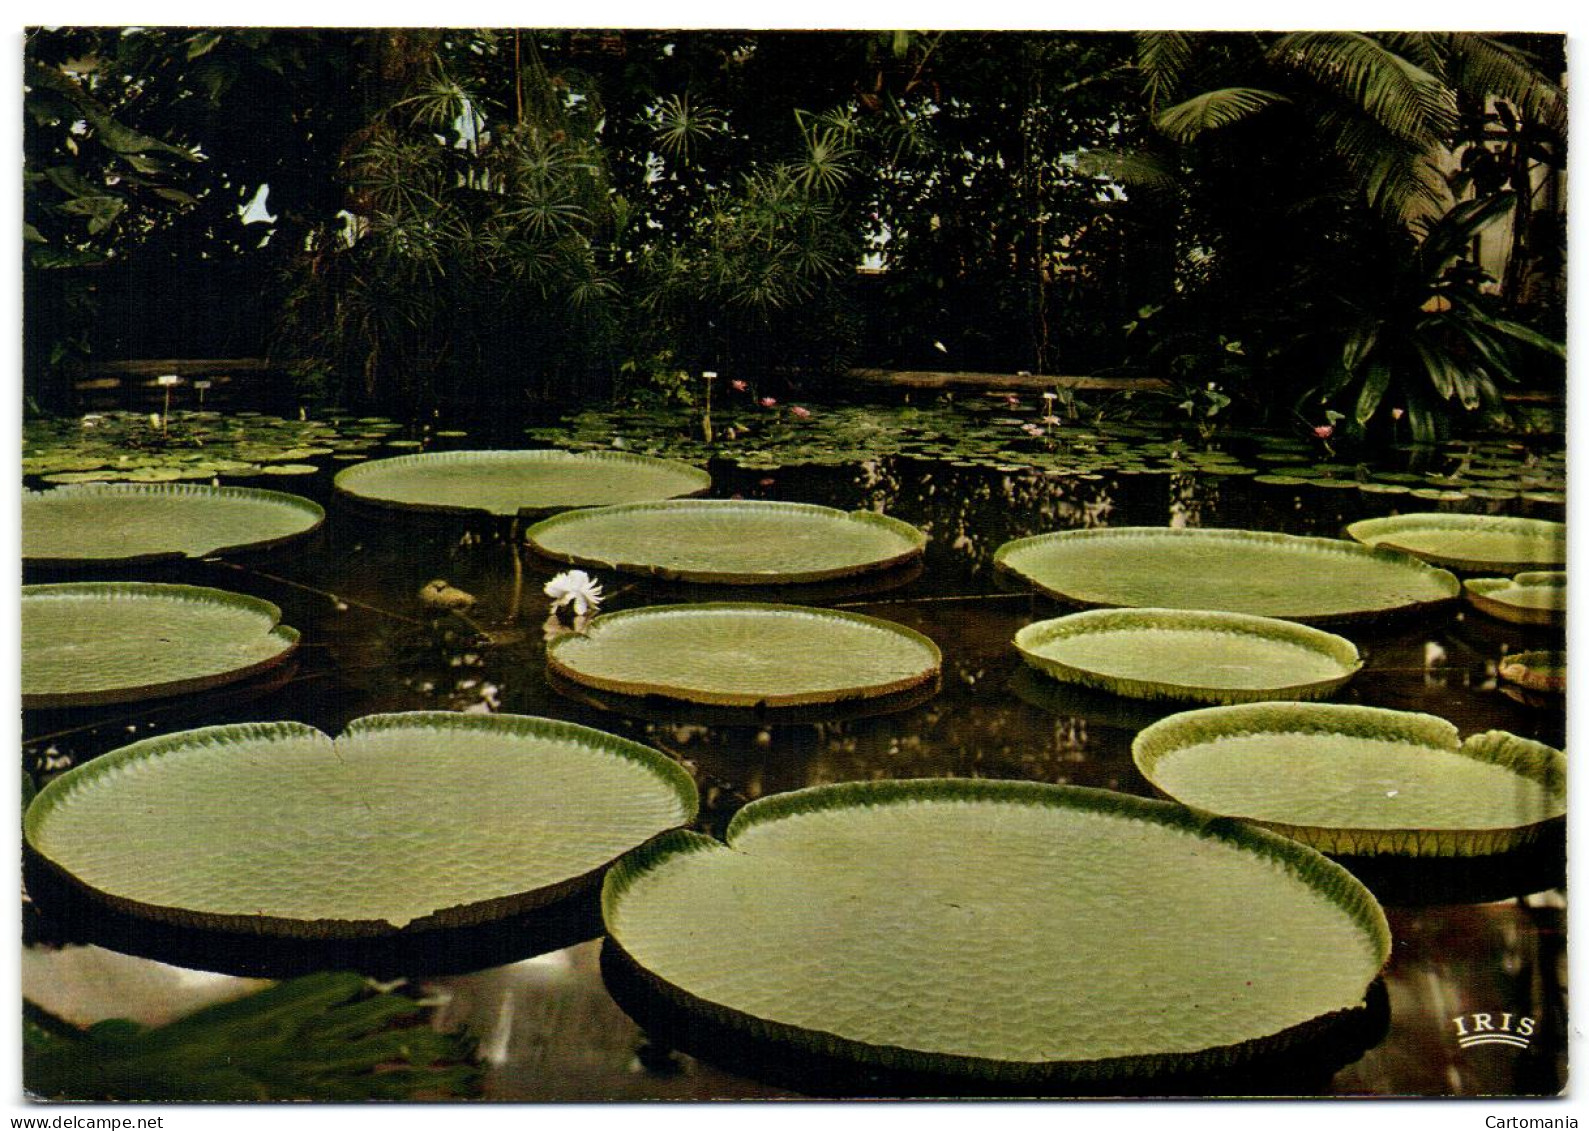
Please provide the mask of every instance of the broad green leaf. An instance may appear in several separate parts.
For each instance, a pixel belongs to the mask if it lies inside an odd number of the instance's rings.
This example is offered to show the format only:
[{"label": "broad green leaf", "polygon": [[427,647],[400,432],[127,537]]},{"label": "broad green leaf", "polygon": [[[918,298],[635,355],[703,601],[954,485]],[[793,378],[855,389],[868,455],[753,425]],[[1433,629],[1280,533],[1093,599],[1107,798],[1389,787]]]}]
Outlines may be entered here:
[{"label": "broad green leaf", "polygon": [[403,509],[462,512],[479,511],[512,517],[523,511],[554,510],[662,499],[700,493],[711,485],[707,472],[677,461],[621,453],[533,450],[529,451],[456,451],[404,456],[358,464],[336,474],[336,489],[361,501]]},{"label": "broad green leaf", "polygon": [[1455,570],[1515,572],[1524,570],[1560,568],[1566,560],[1566,532],[1564,523],[1538,519],[1487,515],[1428,512],[1361,520],[1346,527],[1349,536],[1369,546],[1394,548],[1436,565]]},{"label": "broad green leaf", "polygon": [[1292,622],[1263,617],[1201,610],[1137,609],[1089,611],[1029,624],[1016,633],[1014,644],[1027,663],[1055,678],[1135,698],[1192,700],[1209,703],[1233,703],[1259,700],[1324,698],[1354,675],[1363,663],[1354,644],[1339,636]]},{"label": "broad green leaf", "polygon": [[160,736],[105,754],[55,779],[39,793],[25,816],[28,848],[89,892],[146,918],[186,926],[299,938],[380,936],[414,924],[429,929],[484,922],[546,905],[590,883],[614,858],[657,833],[692,820],[697,809],[694,783],[677,764],[648,747],[570,723],[522,716],[420,712],[359,718],[337,740],[299,723],[236,724]]},{"label": "broad green leaf", "polygon": [[1391,372],[1390,366],[1383,361],[1377,359],[1366,367],[1363,384],[1357,403],[1354,418],[1359,426],[1364,426],[1369,422],[1377,410],[1390,382]]},{"label": "broad green leaf", "polygon": [[1503,319],[1492,319],[1489,324],[1492,328],[1518,341],[1549,353],[1564,360],[1567,354],[1564,345],[1519,323]]},{"label": "broad green leaf", "polygon": [[311,533],[324,521],[324,509],[311,501],[290,494],[245,488],[167,484],[147,485],[84,483],[43,492],[25,491],[22,506],[22,545],[25,562],[40,565],[111,565],[178,557],[201,557],[271,546]]},{"label": "broad green leaf", "polygon": [[693,702],[736,707],[789,707],[885,696],[932,683],[939,675],[942,655],[930,639],[894,622],[853,613],[791,605],[724,602],[651,607],[597,616],[585,632],[558,636],[548,647],[548,668],[556,675],[599,690],[636,696],[655,695]]},{"label": "broad green leaf", "polygon": [[[1389,954],[1390,934],[1377,903],[1347,872],[1299,845],[1242,824],[1205,821],[1180,807],[1106,791],[1025,782],[940,779],[848,783],[765,797],[737,813],[724,844],[692,833],[671,833],[622,861],[604,883],[603,912],[615,961],[637,968],[671,1009],[755,1038],[885,1073],[898,1070],[1007,1085],[1030,1095],[1087,1082],[1147,1088],[1159,1074],[1229,1068],[1320,1018],[1356,1010]],[[710,926],[681,932],[680,922]]]},{"label": "broad green leaf", "polygon": [[888,568],[920,557],[927,540],[923,533],[902,522],[870,511],[847,512],[809,504],[755,501],[679,500],[588,509],[558,515],[532,526],[525,534],[529,546],[546,556],[572,563],[700,582],[727,583],[801,583],[841,577]]},{"label": "broad green leaf", "polygon": [[1145,776],[1167,794],[1195,810],[1262,823],[1323,851],[1344,855],[1484,855],[1512,850],[1537,838],[1546,823],[1562,818],[1566,805],[1566,763],[1560,751],[1495,731],[1461,742],[1454,725],[1429,715],[1354,705],[1261,703],[1201,709],[1172,716],[1140,731],[1133,744],[1133,758]]},{"label": "broad green leaf", "polygon": [[23,586],[20,623],[22,700],[24,708],[54,708],[117,703],[193,692],[251,676],[286,660],[297,646],[298,633],[281,624],[277,606],[257,598],[196,586],[123,582]]}]

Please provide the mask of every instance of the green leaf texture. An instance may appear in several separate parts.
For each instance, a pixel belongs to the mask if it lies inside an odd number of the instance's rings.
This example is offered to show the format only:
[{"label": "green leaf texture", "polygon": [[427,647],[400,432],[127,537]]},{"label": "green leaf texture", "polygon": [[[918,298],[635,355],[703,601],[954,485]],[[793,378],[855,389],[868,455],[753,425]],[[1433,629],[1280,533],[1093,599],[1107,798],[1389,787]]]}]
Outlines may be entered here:
[{"label": "green leaf texture", "polygon": [[375,990],[357,974],[322,973],[287,981],[230,1002],[213,1005],[163,1026],[143,1028],[130,1021],[105,1021],[81,1031],[30,1009],[24,1019],[23,1081],[30,1094],[53,1100],[247,1102],[296,1100],[330,1102],[459,1098],[480,1093],[480,1072],[471,1064],[472,1042],[463,1034],[436,1032],[428,1026],[430,1011],[406,995]]},{"label": "green leaf texture", "polygon": [[625,859],[608,874],[602,898],[609,940],[669,993],[675,1005],[755,1035],[885,1068],[951,1072],[1040,1085],[1226,1064],[1318,1017],[1357,1006],[1389,954],[1389,930],[1374,898],[1342,869],[1300,845],[1236,822],[1205,822],[1178,806],[1097,790],[1023,782],[942,779],[848,783],[778,795],[749,804],[730,824],[726,845],[692,833],[670,834]]},{"label": "green leaf texture", "polygon": [[548,668],[556,675],[596,689],[631,695],[659,695],[692,702],[735,707],[786,707],[882,696],[930,683],[939,677],[942,655],[930,638],[893,622],[853,613],[791,605],[723,602],[654,607],[602,615],[592,621],[586,633],[559,636],[548,647]]},{"label": "green leaf texture", "polygon": [[1560,568],[1566,561],[1566,534],[1565,523],[1528,518],[1431,512],[1401,515],[1357,521],[1346,528],[1349,535],[1365,545],[1398,549],[1444,568],[1466,571],[1492,570],[1507,573]]},{"label": "green leaf texture", "polygon": [[449,512],[482,512],[511,517],[523,511],[554,510],[664,499],[703,492],[711,486],[709,473],[683,462],[622,453],[531,450],[527,451],[462,451],[418,454],[356,464],[336,474],[336,489],[361,501],[403,509]]},{"label": "green leaf texture", "polygon": [[1318,623],[1352,621],[1442,604],[1461,594],[1456,577],[1397,553],[1373,551],[1347,541],[1244,530],[1124,527],[1037,535],[1005,543],[994,553],[997,568],[1020,576],[1040,590],[1065,602],[1087,606],[1199,609],[1234,612]]},{"label": "green leaf texture", "polygon": [[250,676],[286,660],[298,645],[298,632],[280,624],[280,610],[268,601],[211,588],[149,583],[86,583],[23,586],[20,612],[22,701],[25,708],[55,708],[110,704],[193,692]]},{"label": "green leaf texture", "polygon": [[25,564],[63,566],[105,566],[181,557],[198,557],[270,547],[313,532],[324,520],[324,510],[316,503],[294,495],[260,489],[182,484],[135,485],[90,483],[60,487],[44,492],[24,491],[22,506],[22,545]]},{"label": "green leaf texture", "polygon": [[1232,703],[1271,699],[1316,699],[1327,695],[1350,679],[1363,664],[1354,644],[1339,636],[1303,625],[1272,618],[1198,610],[1154,609],[1103,609],[1028,624],[1016,633],[1014,644],[1027,664],[1059,680],[1139,699],[1180,699],[1214,703]]},{"label": "green leaf texture", "polygon": [[528,529],[527,544],[545,556],[576,564],[705,583],[782,584],[820,581],[893,567],[920,557],[927,537],[907,523],[868,511],[849,513],[818,505],[761,501],[681,500],[600,508],[557,515]]},{"label": "green leaf texture", "polygon": [[55,869],[121,911],[179,925],[314,938],[376,936],[413,924],[419,929],[480,923],[553,902],[579,888],[623,852],[696,815],[696,789],[684,769],[654,750],[589,728],[532,717],[420,712],[359,718],[337,740],[303,724],[284,722],[212,727],[149,739],[97,758],[49,783],[24,817],[27,844]]},{"label": "green leaf texture", "polygon": [[1165,793],[1193,809],[1262,823],[1333,855],[1483,856],[1526,845],[1566,812],[1565,756],[1550,748],[1496,731],[1461,742],[1453,724],[1430,715],[1353,705],[1264,703],[1200,709],[1171,716],[1140,731],[1133,744],[1133,758],[1144,776]]}]

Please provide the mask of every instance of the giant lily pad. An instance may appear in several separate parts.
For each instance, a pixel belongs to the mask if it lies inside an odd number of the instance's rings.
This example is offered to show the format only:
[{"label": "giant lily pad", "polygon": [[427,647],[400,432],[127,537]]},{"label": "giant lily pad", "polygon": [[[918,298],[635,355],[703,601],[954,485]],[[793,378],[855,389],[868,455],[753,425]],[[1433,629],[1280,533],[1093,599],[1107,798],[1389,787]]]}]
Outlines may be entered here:
[{"label": "giant lily pad", "polygon": [[604,883],[603,914],[614,959],[671,1008],[747,1040],[770,1040],[872,1069],[1000,1082],[1029,1093],[1228,1069],[1275,1047],[1316,1037],[1319,1022],[1359,1008],[1390,951],[1383,912],[1346,871],[1298,844],[1237,822],[1207,822],[1180,807],[1105,791],[1026,782],[941,779],[840,784],[768,797],[741,809],[729,826],[726,844],[689,832],[673,832],[620,861]]},{"label": "giant lily pad", "polygon": [[723,602],[654,607],[599,615],[585,633],[559,636],[547,647],[548,668],[554,675],[595,689],[634,696],[650,695],[721,706],[782,708],[887,696],[934,682],[939,676],[942,655],[931,639],[893,622],[853,613],[791,605]]},{"label": "giant lily pad", "polygon": [[298,632],[280,623],[280,610],[268,601],[211,588],[180,585],[114,582],[26,586],[21,590],[21,683],[24,708],[56,708],[111,704],[191,692],[246,678],[286,660],[298,645]]},{"label": "giant lily pad", "polygon": [[1474,607],[1491,616],[1516,624],[1535,626],[1551,626],[1565,623],[1567,613],[1566,592],[1566,573],[1559,571],[1526,571],[1509,578],[1474,578],[1464,581],[1464,590],[1468,600]]},{"label": "giant lily pad", "polygon": [[323,507],[299,496],[259,489],[178,484],[143,485],[77,484],[42,492],[24,491],[22,507],[22,545],[25,564],[40,566],[107,566],[185,557],[201,557],[270,547],[314,531],[324,520]]},{"label": "giant lily pad", "polygon": [[1429,715],[1353,705],[1264,703],[1210,708],[1176,714],[1141,731],[1132,748],[1141,773],[1167,794],[1193,808],[1262,823],[1334,855],[1477,856],[1506,852],[1531,842],[1565,813],[1565,757],[1557,750],[1495,730],[1461,741],[1453,724]]},{"label": "giant lily pad", "polygon": [[1566,561],[1566,535],[1564,523],[1537,519],[1481,515],[1434,513],[1416,513],[1357,521],[1345,528],[1350,536],[1363,544],[1403,550],[1435,565],[1466,571],[1492,570],[1505,573],[1561,567]]},{"label": "giant lily pad", "polygon": [[513,517],[523,511],[538,511],[645,501],[699,493],[710,487],[710,476],[703,470],[681,462],[625,453],[532,450],[524,451],[456,451],[404,456],[357,464],[336,474],[336,489],[360,501],[402,509],[460,513],[479,512]]},{"label": "giant lily pad", "polygon": [[55,779],[38,794],[25,814],[25,844],[50,877],[117,912],[160,923],[281,939],[356,938],[469,926],[544,906],[593,886],[613,859],[651,837],[693,819],[697,805],[694,784],[680,766],[648,747],[573,724],[528,717],[427,712],[359,718],[337,739],[295,722],[217,726],[145,740],[93,760]]},{"label": "giant lily pad", "polygon": [[770,584],[814,582],[885,569],[919,558],[926,543],[925,534],[904,522],[866,510],[849,513],[810,504],[761,501],[682,500],[598,508],[556,515],[528,529],[528,545],[546,556],[573,563],[707,583]]},{"label": "giant lily pad", "polygon": [[1377,551],[1341,540],[1231,529],[1180,529],[1139,527],[1068,531],[1022,538],[1005,543],[995,552],[995,564],[1061,601],[1087,606],[1150,607],[1227,611],[1319,623],[1350,621],[1436,606],[1455,599],[1461,592],[1456,577],[1391,551]]},{"label": "giant lily pad", "polygon": [[1027,663],[1054,678],[1134,698],[1171,698],[1224,704],[1269,699],[1313,699],[1323,697],[1351,678],[1363,663],[1354,644],[1339,636],[1293,622],[1241,614],[1175,609],[1102,609],[1036,622],[1020,629],[1014,643]]}]

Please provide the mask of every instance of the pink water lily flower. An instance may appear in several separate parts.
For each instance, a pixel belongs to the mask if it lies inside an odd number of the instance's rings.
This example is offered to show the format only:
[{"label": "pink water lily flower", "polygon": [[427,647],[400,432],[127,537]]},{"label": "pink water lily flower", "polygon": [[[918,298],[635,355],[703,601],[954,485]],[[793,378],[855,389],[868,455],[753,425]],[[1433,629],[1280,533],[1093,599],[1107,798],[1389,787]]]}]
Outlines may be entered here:
[{"label": "pink water lily flower", "polygon": [[1320,439],[1326,439],[1333,435],[1334,429],[1332,425],[1327,424],[1318,426],[1313,429],[1313,434]]},{"label": "pink water lily flower", "polygon": [[790,412],[795,416],[802,419],[809,418],[812,414],[810,410],[801,406],[796,405],[790,407]]},{"label": "pink water lily flower", "polygon": [[731,388],[739,392],[744,392],[748,390],[748,385],[746,381],[738,379],[730,381]]},{"label": "pink water lily flower", "polygon": [[769,396],[761,397],[759,402],[763,407],[770,408],[775,407],[778,402],[777,402],[776,398]]}]

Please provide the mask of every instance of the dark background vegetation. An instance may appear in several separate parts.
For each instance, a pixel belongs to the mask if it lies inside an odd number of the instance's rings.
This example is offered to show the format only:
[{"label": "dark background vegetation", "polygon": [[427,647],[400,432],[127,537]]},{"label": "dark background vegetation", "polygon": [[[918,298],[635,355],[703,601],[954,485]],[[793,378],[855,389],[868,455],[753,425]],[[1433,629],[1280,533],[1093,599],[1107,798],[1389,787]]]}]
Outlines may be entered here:
[{"label": "dark background vegetation", "polygon": [[[1370,433],[1405,414],[1418,438],[1433,439],[1457,421],[1505,422],[1506,393],[1560,389],[1564,306],[1565,59],[1563,37],[1533,34],[796,32],[577,30],[35,28],[25,46],[25,377],[32,407],[69,409],[72,382],[106,358],[268,357],[301,397],[393,409],[505,410],[609,398],[697,399],[702,369],[771,390],[839,385],[851,366],[1157,377],[1236,416],[1327,421]],[[242,223],[242,209],[268,184],[268,221]]]}]

